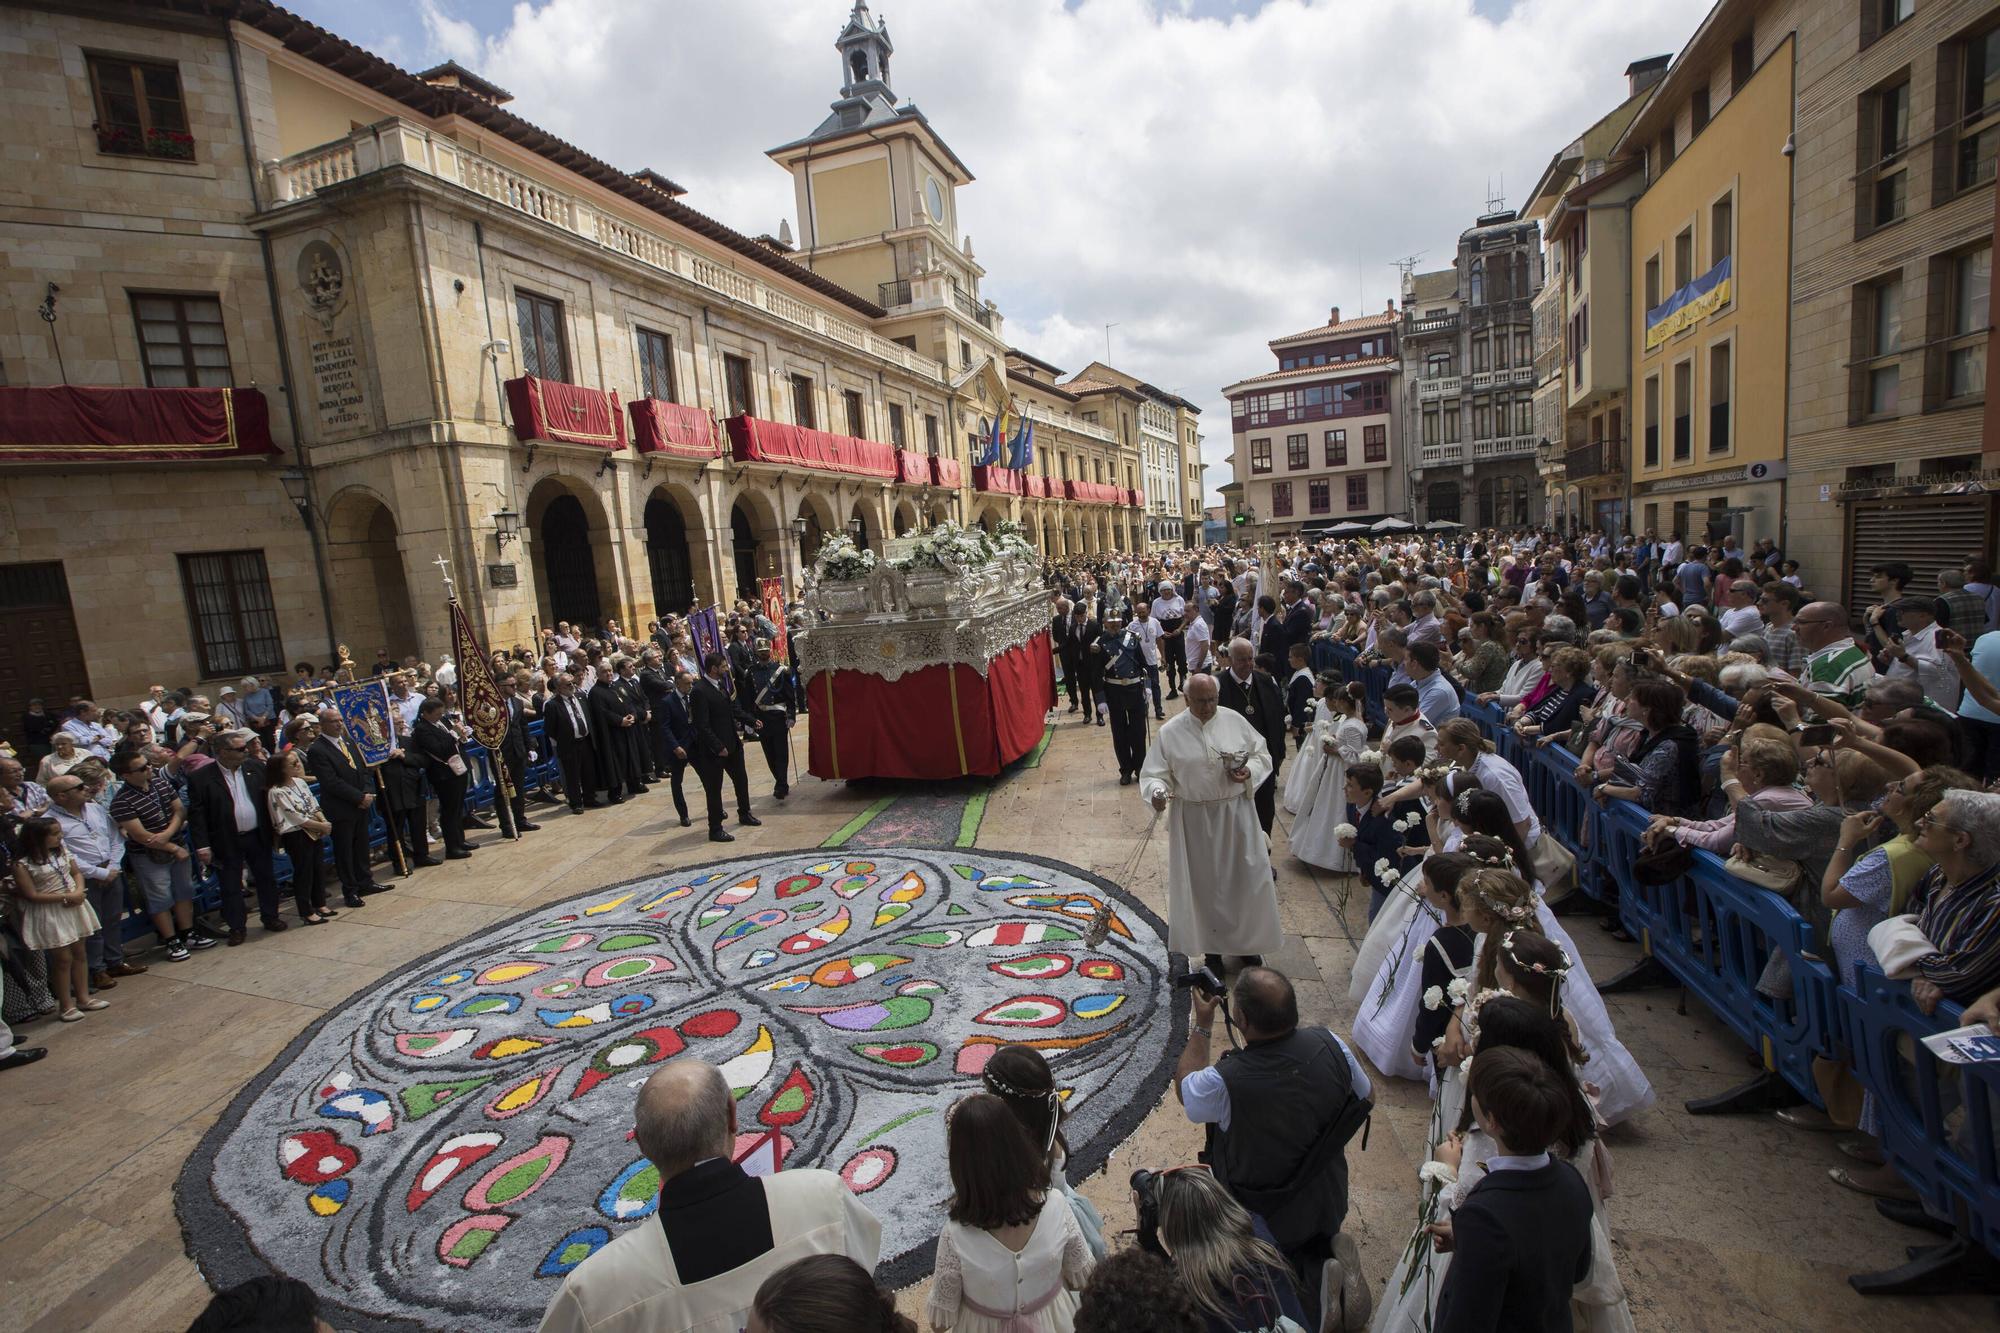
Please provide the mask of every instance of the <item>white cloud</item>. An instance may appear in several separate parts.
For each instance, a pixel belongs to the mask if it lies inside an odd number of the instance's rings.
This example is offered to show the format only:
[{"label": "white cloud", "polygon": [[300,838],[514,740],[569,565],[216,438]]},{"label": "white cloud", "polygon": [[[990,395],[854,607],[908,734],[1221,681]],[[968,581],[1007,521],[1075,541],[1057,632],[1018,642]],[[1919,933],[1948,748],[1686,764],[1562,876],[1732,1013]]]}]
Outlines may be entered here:
[{"label": "white cloud", "polygon": [[[1425,268],[1443,265],[1493,183],[1517,204],[1551,154],[1623,98],[1625,64],[1678,49],[1699,23],[1708,0],[1521,0],[1498,21],[1476,14],[1471,0],[1273,0],[1251,13],[1208,0],[915,0],[883,6],[894,42],[893,81],[978,175],[959,208],[1015,344],[1069,368],[1102,354],[1108,321],[1117,365],[1203,405],[1211,483],[1228,479],[1229,424],[1218,386],[1273,366],[1263,341],[1323,321],[1328,306],[1377,310],[1394,292],[1394,258],[1423,251]],[[832,41],[847,15],[844,0],[558,0],[518,5],[490,38],[426,0],[423,25],[434,56],[451,56],[516,93],[515,111],[617,165],[656,168],[690,189],[689,203],[751,234],[772,230],[794,207],[790,178],[761,155],[817,125],[840,82]]]}]

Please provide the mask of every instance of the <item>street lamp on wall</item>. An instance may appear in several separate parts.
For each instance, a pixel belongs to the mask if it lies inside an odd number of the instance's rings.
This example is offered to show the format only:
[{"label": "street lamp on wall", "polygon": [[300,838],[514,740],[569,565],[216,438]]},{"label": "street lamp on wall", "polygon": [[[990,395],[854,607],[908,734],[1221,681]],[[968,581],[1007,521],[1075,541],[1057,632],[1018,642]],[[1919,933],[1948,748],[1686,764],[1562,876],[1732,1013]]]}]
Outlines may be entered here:
[{"label": "street lamp on wall", "polygon": [[296,467],[283,469],[278,475],[287,496],[294,506],[305,525],[310,529],[313,525],[313,514],[308,486],[308,480],[304,471]]},{"label": "street lamp on wall", "polygon": [[791,523],[791,531],[802,548],[808,532],[808,521],[802,514],[794,517]]},{"label": "street lamp on wall", "polygon": [[520,516],[518,512],[504,509],[494,514],[496,542],[502,553],[509,541],[518,539],[520,530]]}]

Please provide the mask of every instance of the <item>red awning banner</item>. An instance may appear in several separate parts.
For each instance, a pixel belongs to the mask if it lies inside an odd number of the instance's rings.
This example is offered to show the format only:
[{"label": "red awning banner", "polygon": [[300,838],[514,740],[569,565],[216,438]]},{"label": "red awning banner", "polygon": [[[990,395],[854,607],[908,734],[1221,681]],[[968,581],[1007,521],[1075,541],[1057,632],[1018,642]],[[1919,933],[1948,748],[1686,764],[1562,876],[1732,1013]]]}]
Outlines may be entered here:
[{"label": "red awning banner", "polygon": [[736,461],[778,464],[853,475],[894,478],[898,475],[897,450],[890,444],[740,415],[724,419]]},{"label": "red awning banner", "polygon": [[262,392],[253,388],[130,388],[111,386],[54,386],[46,387],[0,387],[0,462],[186,461],[271,456],[281,453],[270,437],[268,407]]},{"label": "red awning banner", "polygon": [[1022,473],[1013,470],[997,466],[974,466],[973,471],[973,486],[976,491],[1012,495],[1023,494]]},{"label": "red awning banner", "polygon": [[941,456],[932,456],[930,459],[932,484],[942,487],[956,489],[961,485],[962,475],[961,465],[958,460]]},{"label": "red awning banner", "polygon": [[720,440],[709,412],[700,408],[652,398],[642,398],[629,404],[634,451],[640,454],[662,453],[682,457],[708,459],[720,455]]},{"label": "red awning banner", "polygon": [[615,392],[529,376],[504,382],[515,433],[522,441],[547,441],[586,445],[613,450],[623,449],[627,443],[625,416]]},{"label": "red awning banner", "polygon": [[1115,504],[1122,502],[1125,493],[1122,489],[1103,483],[1071,480],[1064,483],[1068,498],[1073,501],[1088,503]]},{"label": "red awning banner", "polygon": [[931,484],[931,472],[928,456],[907,449],[897,449],[897,481],[902,484],[921,486]]}]

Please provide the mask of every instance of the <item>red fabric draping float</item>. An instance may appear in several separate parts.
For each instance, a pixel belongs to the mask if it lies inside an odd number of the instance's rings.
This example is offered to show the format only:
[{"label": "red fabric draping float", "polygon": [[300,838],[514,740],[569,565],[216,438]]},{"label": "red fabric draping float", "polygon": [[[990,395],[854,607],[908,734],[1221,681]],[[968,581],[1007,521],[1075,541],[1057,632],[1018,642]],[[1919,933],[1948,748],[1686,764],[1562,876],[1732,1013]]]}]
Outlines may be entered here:
[{"label": "red fabric draping float", "polygon": [[739,462],[766,462],[846,474],[888,478],[897,477],[898,467],[895,445],[739,415],[725,419],[734,457]]},{"label": "red fabric draping float", "polygon": [[897,481],[901,484],[922,486],[930,484],[931,472],[927,456],[908,449],[897,449]]},{"label": "red fabric draping float", "polygon": [[1049,635],[1045,629],[991,661],[984,676],[973,666],[961,663],[932,665],[893,681],[857,670],[816,672],[806,684],[810,710],[809,772],[820,778],[884,777],[933,780],[970,775],[991,776],[1038,745],[1056,695]]},{"label": "red fabric draping float", "polygon": [[605,391],[538,377],[524,377],[504,382],[515,433],[523,441],[538,440],[587,445],[615,450],[627,447],[625,416],[615,391]]},{"label": "red fabric draping float", "polygon": [[932,485],[955,489],[961,484],[962,476],[961,464],[955,459],[939,456],[930,457]]},{"label": "red fabric draping float", "polygon": [[0,387],[0,462],[180,461],[277,455],[280,451],[270,436],[267,402],[255,388],[131,388],[107,386]]},{"label": "red fabric draping float", "polygon": [[629,404],[634,451],[640,454],[661,453],[683,457],[705,459],[719,456],[722,443],[709,413],[699,408],[653,398],[642,398]]}]

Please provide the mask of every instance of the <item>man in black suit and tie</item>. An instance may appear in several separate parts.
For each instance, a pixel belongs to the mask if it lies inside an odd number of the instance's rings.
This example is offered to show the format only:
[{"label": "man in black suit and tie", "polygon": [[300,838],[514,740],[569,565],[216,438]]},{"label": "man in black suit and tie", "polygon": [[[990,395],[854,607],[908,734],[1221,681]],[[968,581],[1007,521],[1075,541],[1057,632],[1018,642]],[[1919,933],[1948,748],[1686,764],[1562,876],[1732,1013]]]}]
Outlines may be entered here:
[{"label": "man in black suit and tie", "polygon": [[513,674],[502,674],[497,684],[508,719],[507,730],[500,746],[499,755],[512,794],[508,801],[516,834],[538,830],[538,826],[525,817],[525,774],[532,757],[531,743],[528,731],[529,714],[526,702],[519,695],[517,682]]},{"label": "man in black suit and tie", "polygon": [[[1470,1105],[1481,1128],[1494,1139],[1497,1153],[1485,1159],[1485,1174],[1446,1221],[1430,1225],[1436,1248],[1454,1255],[1439,1297],[1436,1333],[1500,1329],[1570,1330],[1572,1289],[1588,1277],[1592,1264],[1592,1205],[1588,1188],[1574,1167],[1550,1156],[1550,1145],[1581,1140],[1589,1131],[1573,1126],[1578,1095],[1540,1056],[1510,1047],[1480,1052],[1469,1078]],[[1459,1146],[1455,1137],[1438,1155],[1449,1162]]]},{"label": "man in black suit and tie", "polygon": [[332,826],[330,838],[337,873],[342,885],[344,906],[363,907],[363,895],[394,886],[374,884],[370,864],[370,821],[376,798],[373,780],[346,736],[344,724],[336,707],[329,705],[319,709],[319,733],[306,748],[304,760],[310,776],[318,784],[320,805]]},{"label": "man in black suit and tie", "polygon": [[649,647],[642,652],[637,678],[644,698],[648,720],[645,730],[645,746],[652,781],[668,780],[670,770],[669,757],[673,748],[669,740],[662,714],[666,697],[674,692],[673,680],[664,664],[664,651],[656,647]]},{"label": "man in black suit and tie", "polygon": [[1274,820],[1277,774],[1283,760],[1288,722],[1284,700],[1273,677],[1254,668],[1255,653],[1248,639],[1237,638],[1229,644],[1229,667],[1218,675],[1219,705],[1238,711],[1266,741],[1273,761],[1271,775],[1257,790],[1254,797],[1260,825],[1268,836]]},{"label": "man in black suit and tie", "polygon": [[729,658],[720,652],[710,652],[703,661],[704,675],[692,688],[690,713],[695,743],[694,762],[706,793],[710,841],[722,842],[735,840],[723,827],[722,780],[726,771],[733,784],[737,800],[739,824],[758,827],[761,823],[750,811],[748,780],[738,727],[755,729],[756,720],[737,698],[725,692],[722,684],[731,670]]},{"label": "man in black suit and tie", "polygon": [[1066,599],[1058,601],[1051,623],[1052,646],[1063,671],[1063,685],[1070,702],[1069,713],[1078,712],[1083,700],[1083,633],[1089,623],[1087,609]]},{"label": "man in black suit and tie", "polygon": [[598,786],[589,710],[576,695],[575,679],[566,672],[558,672],[550,683],[553,693],[547,700],[542,712],[546,740],[554,746],[569,807],[574,814],[588,808],[600,808],[603,803],[595,797]]},{"label": "man in black suit and tie", "polygon": [[599,737],[599,752],[606,762],[601,777],[613,805],[622,801],[626,795],[636,797],[647,792],[642,745],[643,702],[634,698],[638,693],[637,681],[630,676],[632,661],[620,654],[610,660],[589,692],[590,722]]},{"label": "man in black suit and tie", "polygon": [[675,807],[682,827],[688,827],[691,823],[684,787],[685,772],[696,751],[690,695],[693,680],[686,672],[676,674],[667,692],[659,700],[654,711],[656,735],[663,751]]},{"label": "man in black suit and tie", "polygon": [[247,870],[256,887],[261,922],[267,931],[280,932],[289,928],[278,916],[279,898],[272,857],[274,838],[262,765],[248,762],[250,745],[256,733],[241,729],[219,733],[212,746],[215,762],[196,772],[189,781],[188,804],[191,841],[201,866],[213,868],[219,880],[228,946],[236,947],[245,941],[247,916],[243,900],[243,876]]},{"label": "man in black suit and tie", "polygon": [[[1297,644],[1309,644],[1315,628],[1311,605],[1305,600],[1302,587],[1295,582],[1286,582],[1282,590],[1285,652],[1289,652],[1290,647]],[[1277,656],[1281,666],[1288,660],[1284,652]]]}]

